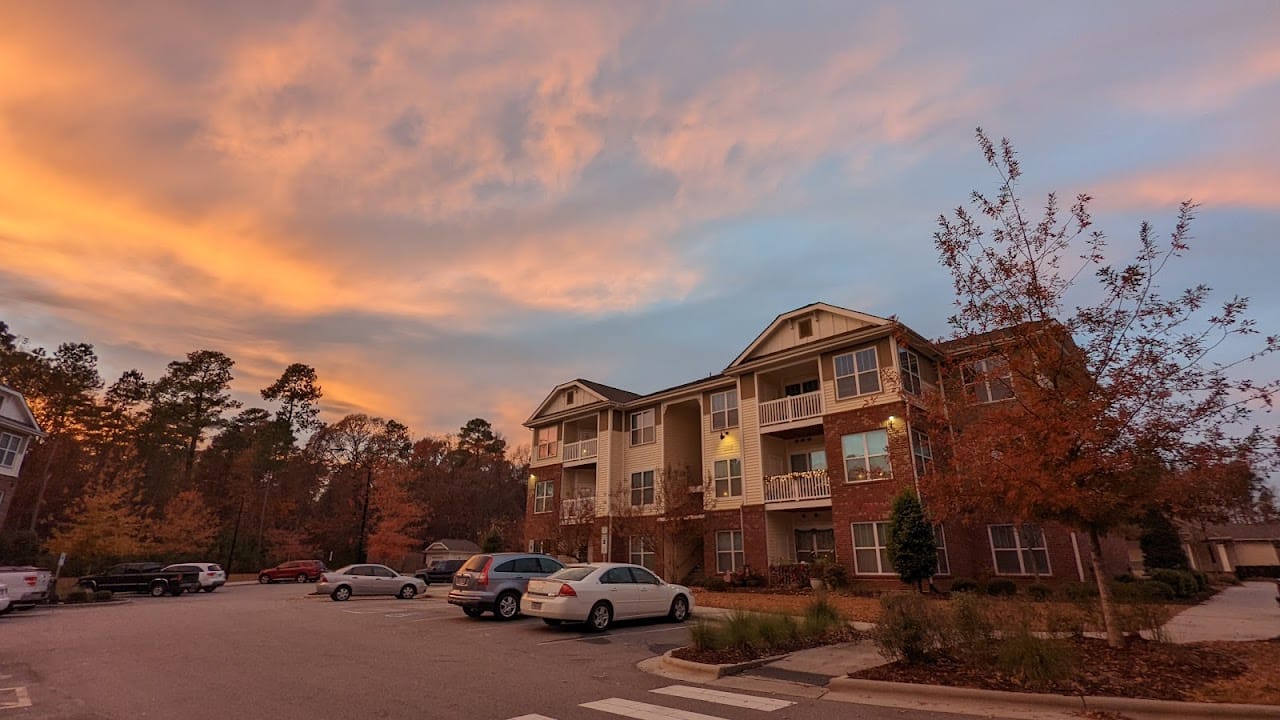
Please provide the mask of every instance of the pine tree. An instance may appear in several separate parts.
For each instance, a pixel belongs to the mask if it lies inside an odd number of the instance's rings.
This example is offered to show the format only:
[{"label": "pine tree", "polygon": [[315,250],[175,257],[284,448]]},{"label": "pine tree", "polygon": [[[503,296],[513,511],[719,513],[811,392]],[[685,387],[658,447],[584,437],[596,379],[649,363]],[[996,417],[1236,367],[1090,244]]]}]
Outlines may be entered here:
[{"label": "pine tree", "polygon": [[932,527],[917,496],[912,489],[907,488],[895,498],[892,506],[889,529],[889,554],[894,568],[904,583],[917,585],[917,589],[922,589],[922,583],[935,575],[937,571],[937,550]]},{"label": "pine tree", "polygon": [[1157,508],[1150,508],[1142,521],[1142,530],[1139,541],[1143,555],[1145,567],[1149,570],[1158,569],[1171,569],[1184,570],[1189,567],[1187,558],[1182,546],[1182,540],[1176,528],[1166,515]]}]

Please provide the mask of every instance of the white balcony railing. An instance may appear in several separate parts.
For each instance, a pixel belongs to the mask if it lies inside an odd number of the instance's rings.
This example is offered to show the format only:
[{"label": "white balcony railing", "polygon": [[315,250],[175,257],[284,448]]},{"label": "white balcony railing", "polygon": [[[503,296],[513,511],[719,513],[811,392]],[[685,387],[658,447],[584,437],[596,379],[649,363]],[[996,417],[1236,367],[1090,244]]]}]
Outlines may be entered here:
[{"label": "white balcony railing", "polygon": [[759,420],[761,427],[765,426],[784,423],[821,416],[822,412],[821,392],[812,392],[769,401],[761,402],[759,406]]},{"label": "white balcony railing", "polygon": [[590,438],[578,442],[570,443],[565,443],[563,450],[563,461],[568,462],[596,457],[598,445],[598,438]]},{"label": "white balcony railing", "polygon": [[781,502],[831,498],[831,493],[829,478],[826,470],[813,470],[769,477],[765,478],[765,502]]},{"label": "white balcony railing", "polygon": [[563,500],[562,504],[561,523],[566,524],[589,522],[595,515],[595,497],[583,497]]}]

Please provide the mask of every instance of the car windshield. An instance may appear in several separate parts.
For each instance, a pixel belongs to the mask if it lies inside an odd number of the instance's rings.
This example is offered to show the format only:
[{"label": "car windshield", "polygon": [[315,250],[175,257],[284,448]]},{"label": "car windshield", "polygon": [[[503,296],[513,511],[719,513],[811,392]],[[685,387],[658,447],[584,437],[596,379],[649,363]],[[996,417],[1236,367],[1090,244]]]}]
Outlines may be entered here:
[{"label": "car windshield", "polygon": [[490,558],[490,555],[475,555],[470,558],[462,568],[462,570],[472,572],[482,570]]},{"label": "car windshield", "polygon": [[565,580],[574,581],[583,579],[592,573],[596,568],[585,566],[570,566],[562,569],[548,576],[548,579]]}]

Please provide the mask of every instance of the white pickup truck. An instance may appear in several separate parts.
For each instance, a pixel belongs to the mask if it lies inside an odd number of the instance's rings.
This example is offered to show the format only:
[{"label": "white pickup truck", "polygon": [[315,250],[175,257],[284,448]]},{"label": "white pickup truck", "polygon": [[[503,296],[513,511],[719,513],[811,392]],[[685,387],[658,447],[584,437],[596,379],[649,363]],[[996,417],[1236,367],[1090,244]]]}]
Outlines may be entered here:
[{"label": "white pickup truck", "polygon": [[10,603],[8,610],[16,609],[23,610],[34,607],[48,598],[51,587],[52,575],[50,571],[30,566],[0,566],[0,585],[7,586]]}]

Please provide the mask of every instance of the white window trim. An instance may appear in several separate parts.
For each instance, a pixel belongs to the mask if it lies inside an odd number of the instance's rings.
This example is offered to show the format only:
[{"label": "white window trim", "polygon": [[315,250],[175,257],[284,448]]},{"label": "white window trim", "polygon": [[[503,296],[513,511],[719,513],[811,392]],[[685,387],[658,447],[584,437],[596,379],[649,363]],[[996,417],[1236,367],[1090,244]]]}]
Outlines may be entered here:
[{"label": "white window trim", "polygon": [[[545,514],[554,511],[554,480],[536,480],[534,488],[534,514]],[[539,489],[544,487],[549,488],[550,492],[542,495],[539,494]],[[539,510],[538,508],[540,500],[543,504],[543,509]]]},{"label": "white window trim", "polygon": [[[535,459],[542,460],[553,458],[559,455],[559,446],[561,430],[560,425],[552,425],[535,429]],[[549,440],[545,438],[544,433],[552,430],[555,434],[554,439]]]},{"label": "white window trim", "polygon": [[[15,466],[23,454],[24,438],[15,434],[7,433],[0,433],[0,467],[11,468]],[[6,455],[9,459],[5,461]]]},{"label": "white window trim", "polygon": [[[922,394],[924,382],[920,371],[921,361],[920,356],[909,348],[899,348],[899,365],[902,376],[902,390],[918,397]],[[914,391],[908,388],[907,378],[912,379],[916,387]],[[914,372],[911,367],[914,363]]]},{"label": "white window trim", "polygon": [[[973,377],[973,381],[964,383],[965,391],[973,393],[972,397],[977,404],[989,404],[1017,399],[1013,388],[1012,379],[1012,371],[1007,360],[996,356],[992,356],[968,362],[965,366]],[[1009,397],[993,398],[992,385],[1003,380],[1005,386],[1009,393]],[[996,362],[1003,362],[1005,374],[997,375],[991,375],[992,369],[989,365]],[[978,393],[979,386],[986,394],[986,400],[981,399]]]},{"label": "white window trim", "polygon": [[[874,521],[856,522],[850,523],[851,539],[853,546],[854,554],[853,561],[855,574],[861,576],[896,576],[891,564],[886,572],[882,566],[879,572],[864,572],[859,568],[857,556],[858,550],[876,550],[877,566],[881,566],[881,550],[887,551],[889,520]],[[877,545],[873,547],[866,546],[858,547],[857,542],[857,537],[855,529],[856,525],[873,525],[873,534],[876,539]],[[885,525],[885,538],[880,538],[879,525]]]},{"label": "white window trim", "polygon": [[912,426],[909,431],[909,438],[911,445],[913,470],[919,478],[927,469],[933,464],[931,441],[927,433]]},{"label": "white window trim", "polygon": [[528,552],[532,553],[549,554],[547,551],[550,541],[546,539],[541,539],[537,540],[530,540]]},{"label": "white window trim", "polygon": [[[633,412],[629,414],[629,440],[632,447],[655,443],[657,439],[656,430],[656,410],[650,409]],[[651,431],[652,438],[645,440],[645,430]],[[650,420],[647,424],[643,424],[646,417]],[[637,442],[637,430],[641,439]]]},{"label": "white window trim", "polygon": [[[893,470],[891,454],[888,445],[888,434],[886,430],[876,429],[841,436],[842,467],[845,477],[845,484],[860,484],[893,480]],[[866,436],[872,433],[885,433],[885,457],[889,466],[887,474],[880,478],[868,478],[864,480],[854,480],[849,477],[848,466],[848,461],[856,456],[848,456],[843,453],[844,438],[855,435],[863,435],[863,453],[861,457],[868,475],[870,467],[869,460],[870,456],[867,450]]]},{"label": "white window trim", "polygon": [[[884,388],[879,376],[880,369],[878,348],[873,345],[868,347],[859,348],[846,353],[841,353],[835,356],[832,362],[834,391],[837,400],[845,400],[869,394],[882,392]],[[859,371],[857,367],[857,358],[858,354],[870,351],[875,359],[875,366],[874,371],[877,378],[877,388],[873,390],[863,390],[862,384],[857,377],[862,373],[874,372],[871,370]],[[856,389],[853,395],[841,395],[838,382],[845,377],[853,377]],[[846,356],[850,357],[854,372],[850,374],[840,375],[838,367],[839,359]]]},{"label": "white window trim", "polygon": [[[1023,547],[1021,542],[1023,525],[1005,523],[1001,524],[988,525],[988,542],[991,554],[993,573],[998,576],[1013,577],[1034,577],[1036,573],[1028,571],[1025,561],[1024,552],[1043,548],[1044,552],[1046,568],[1045,572],[1039,573],[1039,577],[1049,577],[1053,576],[1051,557],[1047,544],[1047,540],[1043,526],[1036,526],[1039,531],[1041,546]],[[1021,572],[1015,573],[1000,572],[996,557],[997,549],[994,544],[993,531],[995,527],[1009,527],[1013,528],[1015,548],[999,548],[1002,552],[1016,551]]]},{"label": "white window trim", "polygon": [[[642,535],[633,535],[628,537],[628,552],[629,562],[635,565],[639,565],[648,569],[653,570],[653,568],[643,562],[646,556],[653,558],[654,565],[656,565],[656,544],[653,540]],[[650,541],[651,548],[645,551],[645,543],[646,539]]]},{"label": "white window trim", "polygon": [[939,523],[933,525],[934,533],[935,546],[937,550],[946,561],[947,571],[943,573],[940,564],[936,575],[949,578],[953,573],[951,573],[949,553],[947,545],[944,526]]},{"label": "white window trim", "polygon": [[[741,529],[717,530],[715,536],[716,568],[717,574],[722,574],[728,572],[735,572],[746,566],[745,557],[745,536]],[[743,562],[740,567],[737,563],[737,556],[740,552],[734,548],[733,535],[737,534],[741,538]],[[730,545],[731,549],[728,551],[722,551],[719,547],[719,537],[723,534],[730,534]],[[722,569],[720,559],[726,555],[729,557],[729,570]]]},{"label": "white window trim", "polygon": [[[722,392],[712,393],[710,397],[711,416],[711,428],[714,432],[739,426],[741,418],[740,406],[737,389],[733,388]],[[725,405],[723,410],[715,411],[716,397],[725,397]],[[738,419],[730,424],[729,417],[731,412],[738,414]],[[717,415],[723,415],[722,421],[717,424]],[[732,404],[728,403],[731,395]]]},{"label": "white window trim", "polygon": [[[630,473],[628,488],[630,494],[628,498],[630,506],[639,508],[652,507],[657,503],[657,473],[653,470],[643,470]],[[644,482],[646,473],[649,477],[650,482],[647,486],[652,488],[654,498],[652,502],[643,502],[644,490],[646,486]],[[637,489],[640,489],[642,502],[638,504],[634,502],[634,494]],[[641,480],[641,484],[640,488],[636,488],[635,481],[638,475]]]},{"label": "white window trim", "polygon": [[[737,458],[726,458],[713,461],[713,489],[716,498],[741,498],[743,494],[743,481],[741,460]],[[720,483],[723,479],[728,492],[724,494],[720,493]],[[736,477],[739,492],[733,494],[733,481]],[[726,475],[721,477],[718,472],[722,462],[724,466]],[[737,463],[737,475],[733,474],[733,463]]]}]

